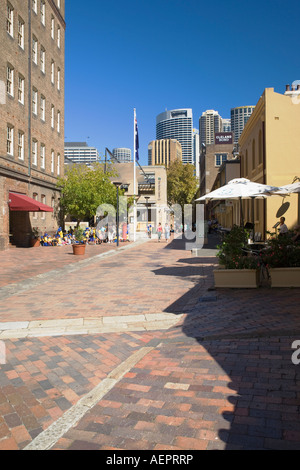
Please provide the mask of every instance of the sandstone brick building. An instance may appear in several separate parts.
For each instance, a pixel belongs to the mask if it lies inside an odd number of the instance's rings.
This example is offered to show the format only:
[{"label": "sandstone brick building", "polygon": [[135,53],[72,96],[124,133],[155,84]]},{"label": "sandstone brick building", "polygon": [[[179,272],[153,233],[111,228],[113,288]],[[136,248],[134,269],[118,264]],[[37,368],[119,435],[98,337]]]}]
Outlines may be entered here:
[{"label": "sandstone brick building", "polygon": [[[29,242],[33,226],[37,227],[40,232],[57,230],[58,214],[59,193],[56,187],[57,178],[63,174],[64,160],[64,66],[65,44],[65,0],[0,0],[0,128],[0,249],[6,249],[10,241],[26,246]],[[27,196],[52,208],[54,212],[30,212],[26,210],[14,211],[10,210],[10,192]]]},{"label": "sandstone brick building", "polygon": [[179,141],[175,139],[161,139],[159,140],[154,140],[149,143],[148,148],[148,165],[164,165],[167,167],[178,158],[182,162],[182,147]]}]

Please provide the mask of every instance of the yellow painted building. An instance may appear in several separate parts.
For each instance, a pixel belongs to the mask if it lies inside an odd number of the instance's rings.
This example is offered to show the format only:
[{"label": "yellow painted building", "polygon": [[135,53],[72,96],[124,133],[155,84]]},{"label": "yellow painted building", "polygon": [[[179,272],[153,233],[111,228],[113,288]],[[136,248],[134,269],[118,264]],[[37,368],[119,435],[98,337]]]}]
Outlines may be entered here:
[{"label": "yellow painted building", "polygon": [[[281,186],[292,183],[296,177],[300,177],[300,100],[299,95],[275,93],[273,88],[266,88],[260,98],[239,139],[239,150],[241,162],[241,176],[255,182],[277,186]],[[284,198],[280,196],[272,196],[264,200],[256,199],[254,203],[254,218],[255,224],[254,231],[261,233],[263,239],[266,231],[274,231],[273,227],[282,215],[286,218],[286,224],[290,230],[300,221],[299,212],[299,195],[294,194]],[[243,204],[244,220],[252,222],[252,201],[244,200]]]}]

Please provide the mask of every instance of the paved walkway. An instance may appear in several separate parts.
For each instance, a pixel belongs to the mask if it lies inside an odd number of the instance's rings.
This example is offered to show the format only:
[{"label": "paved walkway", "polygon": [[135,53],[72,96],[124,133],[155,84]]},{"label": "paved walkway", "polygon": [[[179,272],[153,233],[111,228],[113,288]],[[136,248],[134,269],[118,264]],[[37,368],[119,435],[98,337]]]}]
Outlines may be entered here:
[{"label": "paved walkway", "polygon": [[205,247],[198,258],[184,249],[183,241],[176,240],[167,245],[153,240],[136,244],[128,243],[121,247],[89,246],[84,259],[70,255],[67,247],[45,247],[1,252],[0,325],[0,344],[4,364],[0,365],[0,449],[114,449],[118,450],[265,449],[300,449],[299,398],[299,366],[292,362],[292,343],[300,338],[299,289],[213,290],[214,250]]}]

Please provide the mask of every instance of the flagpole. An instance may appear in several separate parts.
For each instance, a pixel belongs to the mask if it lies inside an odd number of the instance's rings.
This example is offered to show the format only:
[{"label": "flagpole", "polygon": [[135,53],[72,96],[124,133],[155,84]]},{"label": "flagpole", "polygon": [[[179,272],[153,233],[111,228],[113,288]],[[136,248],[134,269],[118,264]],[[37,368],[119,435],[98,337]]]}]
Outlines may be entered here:
[{"label": "flagpole", "polygon": [[137,214],[136,207],[136,110],[134,107],[134,173],[133,177],[134,187],[134,243],[136,240],[136,212]]}]

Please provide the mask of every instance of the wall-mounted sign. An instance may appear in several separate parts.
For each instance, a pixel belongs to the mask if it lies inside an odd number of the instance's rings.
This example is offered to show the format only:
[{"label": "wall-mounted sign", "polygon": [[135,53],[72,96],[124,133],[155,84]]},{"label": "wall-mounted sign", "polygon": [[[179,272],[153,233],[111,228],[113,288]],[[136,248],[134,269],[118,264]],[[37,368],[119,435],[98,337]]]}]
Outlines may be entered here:
[{"label": "wall-mounted sign", "polygon": [[233,144],[233,133],[231,132],[218,132],[220,133],[215,133],[215,144]]}]

